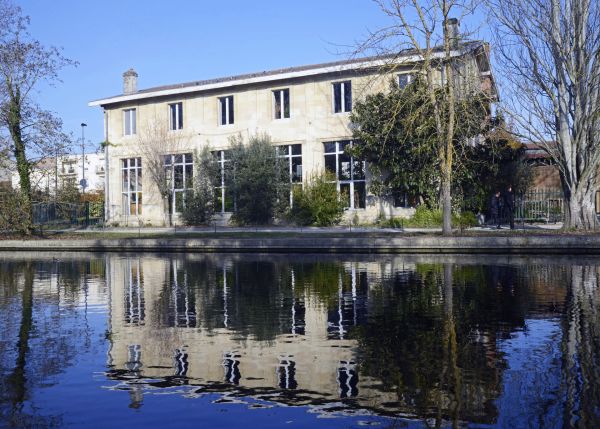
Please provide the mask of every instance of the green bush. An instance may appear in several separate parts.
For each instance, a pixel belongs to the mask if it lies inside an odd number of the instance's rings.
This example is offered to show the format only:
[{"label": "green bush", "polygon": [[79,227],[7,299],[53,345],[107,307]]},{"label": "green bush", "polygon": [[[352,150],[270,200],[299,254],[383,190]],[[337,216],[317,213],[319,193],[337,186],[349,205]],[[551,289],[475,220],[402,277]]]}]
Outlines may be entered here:
[{"label": "green bush", "polygon": [[277,157],[269,135],[263,134],[250,137],[248,143],[244,145],[241,137],[232,139],[231,160],[229,168],[233,186],[236,208],[231,221],[241,225],[270,224],[274,219],[283,217],[289,208],[290,182],[288,169],[283,158]]},{"label": "green bush", "polygon": [[31,204],[24,194],[17,190],[10,189],[5,191],[0,192],[0,232],[16,232],[24,234],[30,234],[33,228],[31,220]]},{"label": "green bush", "polygon": [[431,209],[423,205],[417,207],[414,215],[410,218],[404,221],[404,227],[438,227],[442,225],[442,211],[439,209]]},{"label": "green bush", "polygon": [[[430,209],[423,205],[417,207],[415,213],[411,218],[407,219],[403,222],[405,227],[415,227],[419,228],[440,227],[443,221],[442,209]],[[462,229],[475,226],[477,225],[476,215],[468,211],[464,211],[464,212],[452,214],[452,225],[453,227]]]},{"label": "green bush", "polygon": [[398,218],[392,218],[388,219],[385,219],[380,222],[380,226],[384,227],[393,228],[403,228],[406,221],[406,219]]},{"label": "green bush", "polygon": [[452,222],[453,226],[462,229],[473,227],[478,225],[476,215],[472,212],[468,211],[464,211],[459,214],[453,214]]},{"label": "green bush", "polygon": [[187,225],[204,225],[210,223],[215,211],[215,187],[218,183],[219,166],[212,155],[208,146],[205,146],[200,154],[195,154],[196,173],[194,177],[193,190],[186,195],[185,206],[181,213],[182,220]]},{"label": "green bush", "polygon": [[345,198],[338,196],[334,175],[328,172],[325,172],[312,177],[306,185],[304,189],[293,193],[293,206],[290,212],[290,218],[295,224],[302,225],[330,226],[338,224],[341,220],[344,212],[345,206],[344,204]]}]

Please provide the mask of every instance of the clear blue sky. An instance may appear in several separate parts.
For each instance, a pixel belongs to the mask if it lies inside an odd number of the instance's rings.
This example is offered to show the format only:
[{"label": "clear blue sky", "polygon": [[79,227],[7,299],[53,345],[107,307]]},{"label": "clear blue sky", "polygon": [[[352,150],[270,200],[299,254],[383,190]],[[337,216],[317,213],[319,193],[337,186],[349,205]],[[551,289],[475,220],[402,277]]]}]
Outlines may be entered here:
[{"label": "clear blue sky", "polygon": [[60,75],[63,82],[52,88],[41,88],[39,99],[43,107],[57,113],[64,120],[64,130],[81,136],[80,122],[87,122],[86,136],[91,148],[103,140],[101,108],[87,107],[89,101],[122,93],[122,73],[132,66],[139,73],[138,89],[161,85],[343,59],[355,41],[364,38],[368,28],[378,28],[385,24],[387,19],[373,2],[366,0],[303,0],[299,1],[247,0],[194,1],[122,0],[82,1],[69,0],[14,0],[31,19],[30,33],[45,44],[64,48],[64,56],[79,62],[78,67],[63,70]]}]

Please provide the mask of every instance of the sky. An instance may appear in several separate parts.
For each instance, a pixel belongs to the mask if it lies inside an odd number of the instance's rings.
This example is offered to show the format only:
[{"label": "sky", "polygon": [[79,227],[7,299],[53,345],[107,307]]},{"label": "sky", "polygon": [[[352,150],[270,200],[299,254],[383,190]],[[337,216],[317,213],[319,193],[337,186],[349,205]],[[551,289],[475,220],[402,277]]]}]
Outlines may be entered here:
[{"label": "sky", "polygon": [[359,40],[363,40],[369,29],[381,28],[390,21],[371,0],[303,0],[294,2],[282,0],[159,1],[155,0],[13,0],[31,20],[29,30],[32,36],[47,46],[62,47],[64,56],[78,62],[78,66],[64,69],[60,72],[61,82],[52,87],[41,86],[37,98],[43,108],[53,111],[62,118],[65,131],[81,139],[81,122],[86,123],[85,138],[89,150],[97,147],[103,139],[101,107],[88,107],[88,102],[122,93],[122,73],[132,66],[138,73],[138,89],[162,85],[345,59]]}]

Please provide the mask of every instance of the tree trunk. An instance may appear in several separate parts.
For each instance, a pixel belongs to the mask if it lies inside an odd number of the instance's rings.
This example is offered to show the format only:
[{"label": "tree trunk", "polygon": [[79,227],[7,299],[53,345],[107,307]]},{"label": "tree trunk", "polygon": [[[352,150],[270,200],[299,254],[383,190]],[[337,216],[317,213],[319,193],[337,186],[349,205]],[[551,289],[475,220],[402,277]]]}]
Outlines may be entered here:
[{"label": "tree trunk", "polygon": [[21,107],[19,101],[12,98],[9,102],[9,110],[8,121],[10,134],[14,144],[14,154],[16,161],[16,165],[19,176],[21,190],[27,199],[31,200],[31,184],[29,174],[30,167],[27,158],[25,150],[25,145],[23,141],[21,129]]},{"label": "tree trunk", "polygon": [[442,181],[441,185],[442,189],[441,196],[442,218],[442,231],[443,235],[452,235],[451,216],[452,209],[451,198],[451,175],[446,171],[442,171]]},{"label": "tree trunk", "polygon": [[595,198],[596,190],[591,187],[582,184],[572,192],[568,189],[564,189],[565,200],[564,205],[564,220],[563,229],[568,230],[574,229],[577,230],[592,230],[597,229],[600,225],[597,218],[595,208]]}]

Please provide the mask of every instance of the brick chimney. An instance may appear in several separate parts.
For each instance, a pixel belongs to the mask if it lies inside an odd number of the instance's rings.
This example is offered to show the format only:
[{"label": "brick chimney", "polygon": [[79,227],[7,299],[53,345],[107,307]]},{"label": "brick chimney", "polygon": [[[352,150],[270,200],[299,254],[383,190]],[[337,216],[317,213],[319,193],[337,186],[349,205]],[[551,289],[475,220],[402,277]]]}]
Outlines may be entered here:
[{"label": "brick chimney", "polygon": [[123,73],[123,93],[126,95],[132,94],[137,92],[137,79],[138,75],[136,71],[132,68]]}]

